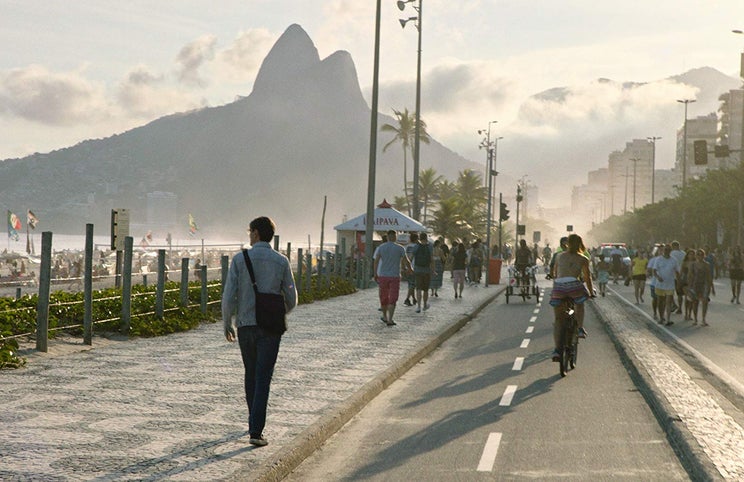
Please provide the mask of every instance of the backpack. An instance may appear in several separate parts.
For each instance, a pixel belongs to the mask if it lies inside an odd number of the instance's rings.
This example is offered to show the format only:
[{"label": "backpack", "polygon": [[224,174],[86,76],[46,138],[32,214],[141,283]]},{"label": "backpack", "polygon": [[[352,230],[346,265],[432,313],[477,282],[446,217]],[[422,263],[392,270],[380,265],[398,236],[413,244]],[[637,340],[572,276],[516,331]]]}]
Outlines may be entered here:
[{"label": "backpack", "polygon": [[431,251],[428,245],[423,244],[418,246],[414,254],[414,266],[421,267],[429,267],[431,263]]}]

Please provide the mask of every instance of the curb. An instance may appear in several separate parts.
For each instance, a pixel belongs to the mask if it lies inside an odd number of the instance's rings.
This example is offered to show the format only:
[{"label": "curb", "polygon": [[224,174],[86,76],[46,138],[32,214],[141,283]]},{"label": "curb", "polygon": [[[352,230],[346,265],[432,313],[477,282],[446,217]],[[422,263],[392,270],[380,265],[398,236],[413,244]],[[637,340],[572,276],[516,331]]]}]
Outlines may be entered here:
[{"label": "curb", "polygon": [[703,450],[679,417],[675,415],[670,405],[656,385],[652,378],[635,355],[625,347],[614,328],[607,321],[601,308],[592,303],[592,309],[605,326],[606,330],[631,378],[646,401],[659,424],[666,434],[668,440],[684,468],[693,480],[706,481],[717,481],[724,480],[717,468]]},{"label": "curb", "polygon": [[[358,413],[373,399],[415,365],[463,327],[488,305],[494,301],[507,287],[502,287],[473,310],[429,340],[423,343],[410,355],[403,357],[389,368],[364,385],[352,395],[340,403],[335,412],[326,415],[301,432],[292,442],[281,449],[257,469],[258,473],[252,480],[271,482],[282,480]],[[229,480],[245,480],[241,477]]]}]

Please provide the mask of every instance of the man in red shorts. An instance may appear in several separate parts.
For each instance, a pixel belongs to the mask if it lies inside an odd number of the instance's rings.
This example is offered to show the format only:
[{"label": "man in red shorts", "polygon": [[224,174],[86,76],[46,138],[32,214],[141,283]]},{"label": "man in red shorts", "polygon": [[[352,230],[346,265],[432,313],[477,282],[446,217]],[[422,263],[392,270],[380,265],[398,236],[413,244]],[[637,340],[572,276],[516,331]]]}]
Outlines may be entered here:
[{"label": "man in red shorts", "polygon": [[379,245],[374,254],[374,280],[378,283],[380,301],[382,312],[381,320],[389,326],[395,325],[393,317],[400,290],[400,282],[401,268],[408,274],[413,270],[406,255],[406,251],[404,247],[396,243],[397,233],[390,229],[387,233],[387,242]]}]

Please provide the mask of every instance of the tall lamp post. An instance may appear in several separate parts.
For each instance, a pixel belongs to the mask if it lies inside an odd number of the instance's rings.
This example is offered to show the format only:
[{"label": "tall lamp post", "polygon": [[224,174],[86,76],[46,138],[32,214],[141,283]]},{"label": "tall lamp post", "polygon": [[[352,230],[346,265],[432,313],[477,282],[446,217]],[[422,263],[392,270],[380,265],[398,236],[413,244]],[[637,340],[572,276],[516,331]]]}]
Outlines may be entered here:
[{"label": "tall lamp post", "polygon": [[687,114],[688,110],[688,104],[696,102],[696,99],[678,99],[677,102],[685,104],[685,117],[683,131],[683,158],[682,187],[683,191],[686,187],[687,167],[687,122],[688,118]]},{"label": "tall lamp post", "polygon": [[636,188],[637,182],[636,184],[637,174],[637,162],[642,160],[639,158],[632,158],[629,160],[633,161],[633,176],[634,180],[633,185],[633,212],[637,211],[636,210]]},{"label": "tall lamp post", "polygon": [[[487,185],[488,196],[487,203],[487,234],[486,239],[487,255],[487,259],[490,260],[491,244],[491,229],[492,207],[492,178],[494,146],[494,142],[491,141],[490,134],[491,125],[498,121],[489,121],[487,130],[478,130],[479,135],[486,134],[486,138],[482,140],[479,146],[480,149],[486,148]],[[486,275],[485,286],[488,287],[489,271],[489,267],[490,263],[487,263],[486,268]]]},{"label": "tall lamp post", "polygon": [[654,204],[655,200],[655,163],[656,141],[662,139],[662,137],[652,136],[654,137],[647,137],[647,141],[648,139],[652,144],[652,162],[651,185],[651,204]]},{"label": "tall lamp post", "polygon": [[[406,19],[400,19],[401,27],[405,28],[406,23],[415,19],[418,32],[417,67],[416,94],[415,123],[415,129],[413,169],[413,201],[414,205],[413,212],[413,218],[418,221],[420,217],[419,194],[419,171],[420,149],[420,102],[421,78],[422,12],[422,6],[423,0],[418,0],[418,6],[412,6],[417,12],[417,16]],[[398,0],[397,3],[399,10],[403,11],[408,3],[414,2],[417,0]]]},{"label": "tall lamp post", "polygon": [[[381,12],[381,0],[377,0],[376,13],[373,76],[373,80],[371,114],[370,135],[369,164],[367,201],[365,242],[365,268],[373,256],[373,241],[375,194],[376,156],[377,148],[378,89],[379,67],[380,34]],[[366,287],[368,282],[368,277],[365,269],[364,280],[363,286]]]}]

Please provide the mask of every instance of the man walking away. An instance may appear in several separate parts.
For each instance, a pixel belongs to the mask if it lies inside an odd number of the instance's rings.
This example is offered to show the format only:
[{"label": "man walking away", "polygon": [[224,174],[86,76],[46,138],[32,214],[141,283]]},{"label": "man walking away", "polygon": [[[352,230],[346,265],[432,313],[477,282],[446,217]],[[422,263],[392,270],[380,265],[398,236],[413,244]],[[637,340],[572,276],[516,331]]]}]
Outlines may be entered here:
[{"label": "man walking away", "polygon": [[387,241],[379,246],[374,255],[374,279],[378,283],[380,302],[382,310],[381,320],[389,326],[397,325],[393,320],[396,304],[399,296],[401,268],[406,274],[412,271],[407,257],[405,248],[396,243],[397,233],[391,229],[387,234]]},{"label": "man walking away", "polygon": [[421,313],[422,300],[424,311],[428,310],[429,306],[428,301],[431,276],[435,268],[435,263],[433,253],[433,248],[428,242],[426,233],[421,233],[419,237],[419,244],[413,252],[413,267],[415,279],[416,295],[418,301],[417,306],[416,313]]},{"label": "man walking away", "polygon": [[[244,381],[245,395],[249,413],[248,421],[250,437],[249,443],[258,447],[265,446],[269,442],[263,437],[271,381],[282,335],[270,334],[257,326],[255,313],[256,303],[254,289],[243,252],[239,252],[232,258],[222,298],[222,317],[226,339],[230,342],[236,341],[235,327],[245,370]],[[295,307],[297,302],[297,294],[289,261],[285,256],[273,250],[269,243],[273,238],[275,231],[275,223],[269,217],[259,217],[250,222],[249,229],[249,238],[252,249],[245,251],[249,257],[254,270],[256,287],[260,293],[283,294],[287,313]],[[234,315],[235,321],[234,326],[232,319]]]},{"label": "man walking away", "polygon": [[[417,303],[415,295],[415,278],[412,272],[407,277],[407,281],[408,289],[406,298],[404,301],[404,306],[412,306]],[[412,260],[413,253],[418,245],[419,237],[418,233],[410,233],[410,241],[405,248],[406,254],[409,260]]]}]

